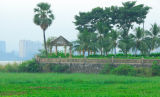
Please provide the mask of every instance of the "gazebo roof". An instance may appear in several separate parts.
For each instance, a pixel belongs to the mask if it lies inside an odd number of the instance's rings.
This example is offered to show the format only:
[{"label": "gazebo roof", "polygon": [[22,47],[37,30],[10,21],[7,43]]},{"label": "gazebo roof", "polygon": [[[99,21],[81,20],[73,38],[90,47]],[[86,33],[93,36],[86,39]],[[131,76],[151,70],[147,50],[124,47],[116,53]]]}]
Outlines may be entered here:
[{"label": "gazebo roof", "polygon": [[68,41],[68,40],[61,36],[60,36],[51,42],[52,46],[71,46],[73,44]]}]

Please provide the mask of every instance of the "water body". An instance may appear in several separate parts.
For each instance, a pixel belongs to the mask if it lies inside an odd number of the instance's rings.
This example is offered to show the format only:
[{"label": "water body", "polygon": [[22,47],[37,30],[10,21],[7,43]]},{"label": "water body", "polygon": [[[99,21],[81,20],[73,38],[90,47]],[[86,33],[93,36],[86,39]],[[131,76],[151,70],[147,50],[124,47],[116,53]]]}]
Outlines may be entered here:
[{"label": "water body", "polygon": [[4,65],[17,63],[18,64],[22,63],[24,61],[0,61],[0,65]]}]

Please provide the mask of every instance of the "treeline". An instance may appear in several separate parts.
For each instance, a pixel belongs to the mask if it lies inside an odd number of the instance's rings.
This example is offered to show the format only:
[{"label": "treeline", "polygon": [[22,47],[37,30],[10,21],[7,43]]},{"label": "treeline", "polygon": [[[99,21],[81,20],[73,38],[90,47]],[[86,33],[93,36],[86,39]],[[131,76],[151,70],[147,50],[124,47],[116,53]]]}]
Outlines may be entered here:
[{"label": "treeline", "polygon": [[[77,15],[75,17],[75,21],[76,29],[79,31],[78,40],[74,42],[74,50],[79,52],[80,56],[83,53],[84,56],[86,52],[88,52],[88,56],[91,55],[95,55],[99,52],[101,55],[105,55],[107,56],[109,52],[113,52],[116,56],[117,47],[119,50],[119,52],[121,52],[127,56],[130,51],[134,52],[135,55],[139,54],[144,55],[150,55],[151,52],[160,46],[160,27],[155,23],[151,26],[150,30],[145,30],[144,27],[144,23],[146,16],[151,8],[142,4],[136,5],[136,1],[130,1],[128,2],[122,3],[122,6],[114,6],[103,8],[97,7],[88,12],[81,12]],[[135,24],[140,25],[136,28],[135,29]],[[142,25],[143,25],[143,27],[139,27]]]}]

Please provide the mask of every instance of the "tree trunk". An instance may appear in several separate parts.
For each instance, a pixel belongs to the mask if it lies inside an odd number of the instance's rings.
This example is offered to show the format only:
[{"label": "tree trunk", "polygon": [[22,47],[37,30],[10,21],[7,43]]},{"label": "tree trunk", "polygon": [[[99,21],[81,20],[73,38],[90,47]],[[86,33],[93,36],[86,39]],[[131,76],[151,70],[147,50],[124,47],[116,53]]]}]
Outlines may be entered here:
[{"label": "tree trunk", "polygon": [[94,55],[96,55],[96,51],[94,49]]},{"label": "tree trunk", "polygon": [[114,55],[114,47],[112,50],[112,55]]},{"label": "tree trunk", "polygon": [[108,55],[107,51],[106,53],[106,57]]},{"label": "tree trunk", "polygon": [[126,54],[128,54],[126,50],[125,53],[126,58],[128,55]]},{"label": "tree trunk", "polygon": [[90,50],[90,54],[92,55],[92,50]]},{"label": "tree trunk", "polygon": [[116,47],[115,50],[115,57],[117,53],[116,52]]},{"label": "tree trunk", "polygon": [[90,50],[88,48],[88,57],[90,54]]},{"label": "tree trunk", "polygon": [[135,55],[136,57],[137,55],[137,50],[136,48]]},{"label": "tree trunk", "polygon": [[57,49],[57,45],[55,49],[56,49],[56,57],[58,54]]},{"label": "tree trunk", "polygon": [[70,46],[70,58],[72,58],[72,46]]},{"label": "tree trunk", "polygon": [[66,55],[66,46],[64,47],[65,49],[65,57]]},{"label": "tree trunk", "polygon": [[43,30],[44,43],[45,53],[47,57],[48,55],[47,49],[46,42],[45,30]]},{"label": "tree trunk", "polygon": [[85,56],[85,50],[83,48],[83,56]]},{"label": "tree trunk", "polygon": [[102,47],[101,49],[101,57],[102,55]]},{"label": "tree trunk", "polygon": [[52,54],[52,47],[50,47],[50,54]]},{"label": "tree trunk", "polygon": [[79,52],[80,56],[81,56],[81,49]]}]

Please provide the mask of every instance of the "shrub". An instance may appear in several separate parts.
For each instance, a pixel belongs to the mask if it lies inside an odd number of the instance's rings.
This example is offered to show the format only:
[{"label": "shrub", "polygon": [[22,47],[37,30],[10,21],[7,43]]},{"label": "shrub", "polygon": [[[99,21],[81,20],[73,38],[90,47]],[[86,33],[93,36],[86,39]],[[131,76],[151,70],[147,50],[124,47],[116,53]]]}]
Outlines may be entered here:
[{"label": "shrub", "polygon": [[26,61],[19,65],[19,71],[22,72],[41,72],[42,70],[41,65],[37,63],[35,59],[31,59],[33,60]]},{"label": "shrub", "polygon": [[60,72],[60,73],[64,72],[68,72],[68,70],[69,66],[65,65],[52,65],[51,70],[53,72]]},{"label": "shrub", "polygon": [[4,71],[5,67],[2,65],[0,65],[0,72],[4,72],[5,70]]},{"label": "shrub", "polygon": [[159,76],[160,74],[160,65],[156,60],[154,63],[153,61],[152,70],[152,75],[155,76]]},{"label": "shrub", "polygon": [[56,72],[61,73],[68,72],[68,68],[70,68],[66,65],[62,65],[52,64],[44,64],[42,68],[43,68],[43,72]]},{"label": "shrub", "polygon": [[4,66],[4,71],[7,72],[18,72],[19,70],[18,69],[19,65],[16,63],[12,63],[14,64],[8,64]]},{"label": "shrub", "polygon": [[42,58],[47,58],[45,57],[50,58],[60,58],[58,57],[64,58],[68,58],[70,54],[68,53],[67,52],[65,57],[65,53],[61,51],[58,51],[56,56],[56,53],[47,54],[49,55],[47,56],[45,55],[45,51],[44,50],[40,50],[42,51],[37,55]]},{"label": "shrub", "polygon": [[114,65],[110,64],[105,64],[103,68],[100,73],[105,74],[109,73],[115,68]]},{"label": "shrub", "polygon": [[113,75],[114,74],[121,75],[135,75],[136,73],[134,67],[130,65],[119,65],[118,67],[112,70]]},{"label": "shrub", "polygon": [[146,77],[152,76],[152,69],[148,67],[137,67],[136,69],[135,67],[136,75],[137,76],[148,76]]}]

